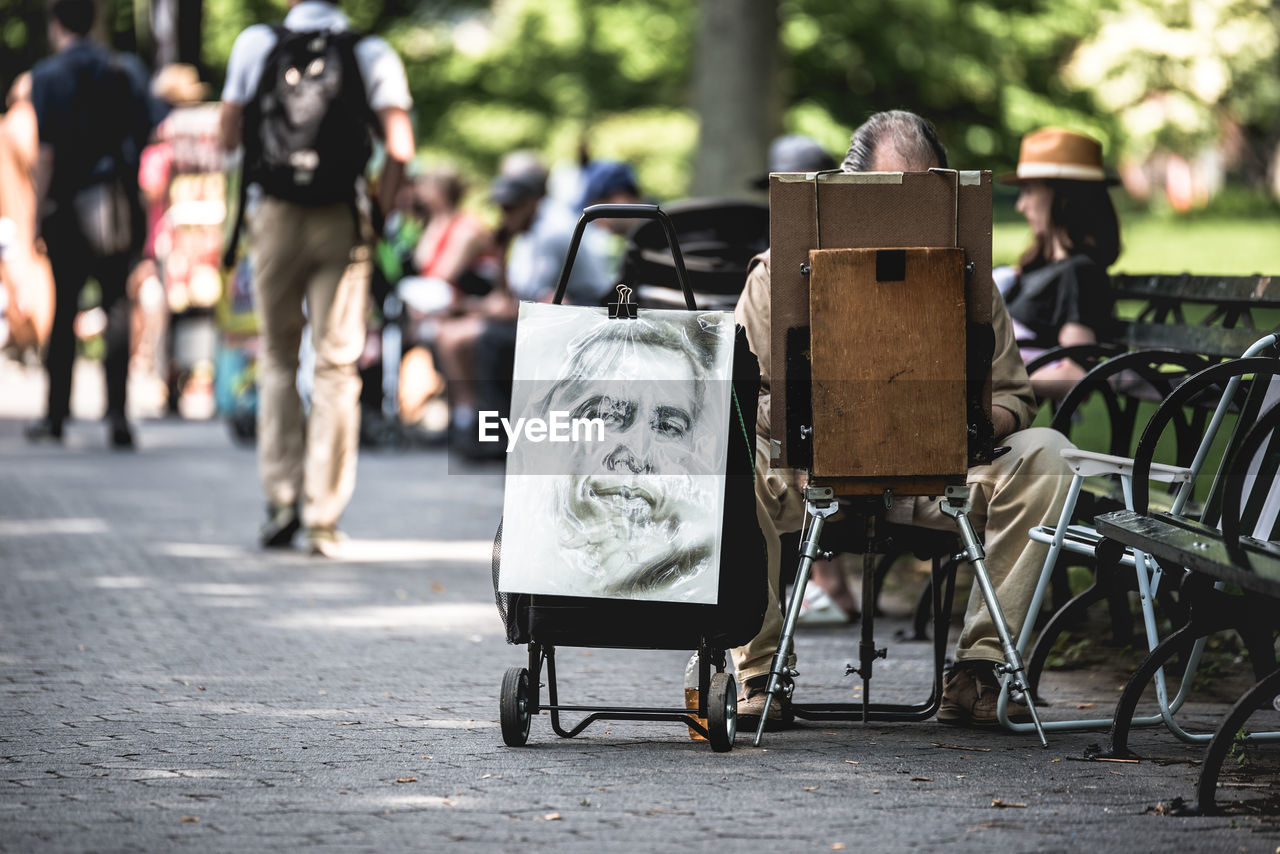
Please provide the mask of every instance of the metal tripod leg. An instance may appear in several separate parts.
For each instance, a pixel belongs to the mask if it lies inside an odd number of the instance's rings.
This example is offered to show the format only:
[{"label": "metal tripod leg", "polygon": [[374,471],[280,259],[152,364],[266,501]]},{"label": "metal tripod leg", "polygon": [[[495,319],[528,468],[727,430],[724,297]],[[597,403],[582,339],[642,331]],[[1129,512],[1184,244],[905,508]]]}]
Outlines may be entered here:
[{"label": "metal tripod leg", "polygon": [[987,571],[984,550],[968,517],[971,508],[969,486],[947,486],[940,508],[942,513],[954,519],[965,548],[964,557],[972,564],[974,575],[1000,640],[1005,659],[1005,665],[997,665],[997,672],[1007,676],[1001,698],[1002,703],[1009,690],[1020,690],[1025,697],[1035,730],[1042,746],[1047,748],[1047,742],[1031,693],[1024,679],[1024,664],[1014,643],[1006,620]]},{"label": "metal tripod leg", "polygon": [[810,519],[807,534],[802,541],[801,556],[791,598],[785,613],[783,630],[773,659],[766,690],[765,700],[753,745],[760,745],[771,705],[777,695],[782,692],[782,677],[791,675],[787,664],[793,645],[794,632],[813,562],[822,555],[819,542],[825,519],[838,510],[838,504],[831,489],[826,487],[808,487],[805,491],[807,515]]}]

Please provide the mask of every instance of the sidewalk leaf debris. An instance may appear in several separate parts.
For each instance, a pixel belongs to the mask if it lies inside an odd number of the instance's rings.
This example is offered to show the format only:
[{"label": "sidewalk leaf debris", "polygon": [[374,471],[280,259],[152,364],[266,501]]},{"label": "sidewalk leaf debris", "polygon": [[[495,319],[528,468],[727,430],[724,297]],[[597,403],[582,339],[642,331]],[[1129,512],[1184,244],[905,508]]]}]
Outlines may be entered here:
[{"label": "sidewalk leaf debris", "polygon": [[1020,802],[1008,802],[997,798],[998,799],[993,799],[991,806],[998,808],[1027,808],[1029,804]]},{"label": "sidewalk leaf debris", "polygon": [[415,783],[419,780],[416,776],[412,777],[399,777],[395,779],[395,782],[400,784],[411,783]]},{"label": "sidewalk leaf debris", "polygon": [[948,749],[977,752],[990,752],[990,748],[974,747],[964,746],[944,743],[932,742],[931,744],[935,747],[946,749]]}]

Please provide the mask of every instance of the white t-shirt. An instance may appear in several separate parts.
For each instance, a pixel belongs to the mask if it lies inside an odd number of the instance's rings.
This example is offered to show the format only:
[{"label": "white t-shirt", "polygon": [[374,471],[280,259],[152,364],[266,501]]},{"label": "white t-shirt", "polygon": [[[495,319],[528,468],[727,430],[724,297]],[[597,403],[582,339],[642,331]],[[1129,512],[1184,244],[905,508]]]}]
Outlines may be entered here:
[{"label": "white t-shirt", "polygon": [[[410,109],[412,102],[403,65],[399,57],[387,42],[378,36],[367,35],[355,45],[355,55],[363,80],[370,107],[375,111],[391,108]],[[252,99],[257,90],[266,58],[276,42],[276,34],[269,25],[257,24],[247,28],[237,37],[229,57],[226,80],[221,97],[224,102],[242,105]],[[336,5],[322,0],[304,0],[290,10],[283,21],[284,27],[293,31],[344,30],[349,29],[349,21]]]},{"label": "white t-shirt", "polygon": [[[547,197],[542,200],[529,231],[516,237],[508,254],[507,279],[512,293],[520,300],[539,301],[548,299],[553,295],[563,269],[577,221],[572,209],[566,208]],[[567,288],[567,300],[575,304],[597,305],[616,283],[617,263],[610,259],[607,249],[609,235],[601,228],[588,226],[579,245]]]}]

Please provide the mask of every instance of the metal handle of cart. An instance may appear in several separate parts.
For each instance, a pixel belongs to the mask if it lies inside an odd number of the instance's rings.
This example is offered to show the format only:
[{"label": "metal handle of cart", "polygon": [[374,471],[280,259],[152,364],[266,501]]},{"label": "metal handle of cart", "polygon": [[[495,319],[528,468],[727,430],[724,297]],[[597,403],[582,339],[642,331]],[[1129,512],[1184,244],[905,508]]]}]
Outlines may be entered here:
[{"label": "metal handle of cart", "polygon": [[598,219],[652,219],[660,222],[672,253],[677,278],[684,296],[687,309],[695,312],[697,308],[674,227],[666,213],[657,205],[631,204],[600,204],[585,208],[576,226],[553,300],[554,304],[561,304],[566,291],[570,275],[584,231],[588,223]]}]

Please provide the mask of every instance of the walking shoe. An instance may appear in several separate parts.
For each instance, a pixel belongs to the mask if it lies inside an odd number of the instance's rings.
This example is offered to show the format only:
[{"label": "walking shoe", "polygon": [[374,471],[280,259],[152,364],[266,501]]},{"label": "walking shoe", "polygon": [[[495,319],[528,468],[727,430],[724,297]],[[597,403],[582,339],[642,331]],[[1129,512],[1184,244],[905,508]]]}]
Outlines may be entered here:
[{"label": "walking shoe", "polygon": [[54,420],[47,417],[29,423],[24,430],[25,435],[28,441],[34,443],[44,442],[61,443],[63,439],[63,423],[59,420]]},{"label": "walking shoe", "polygon": [[130,426],[124,416],[115,415],[109,417],[109,443],[112,448],[122,450],[134,449],[134,439]]},{"label": "walking shoe", "polygon": [[312,526],[307,528],[307,538],[308,550],[311,555],[329,558],[337,558],[342,556],[343,548],[346,537],[333,526]]},{"label": "walking shoe", "polygon": [[283,548],[290,547],[293,539],[301,526],[297,505],[281,505],[269,504],[267,510],[267,520],[260,529],[260,542],[263,548]]},{"label": "walking shoe", "polygon": [[[945,682],[937,718],[940,722],[964,726],[991,727],[1000,725],[997,714],[997,704],[1000,692],[1000,682],[995,675],[993,663],[984,661],[957,662]],[[1006,713],[1011,722],[1019,723],[1030,722],[1030,712],[1026,704],[1012,695],[1006,706]]]},{"label": "walking shoe", "polygon": [[[767,695],[768,674],[750,678],[744,682],[743,688],[738,698],[737,715],[739,728],[753,730],[758,727]],[[785,688],[771,701],[764,731],[775,731],[785,728],[791,719],[789,707],[790,702]]]}]

